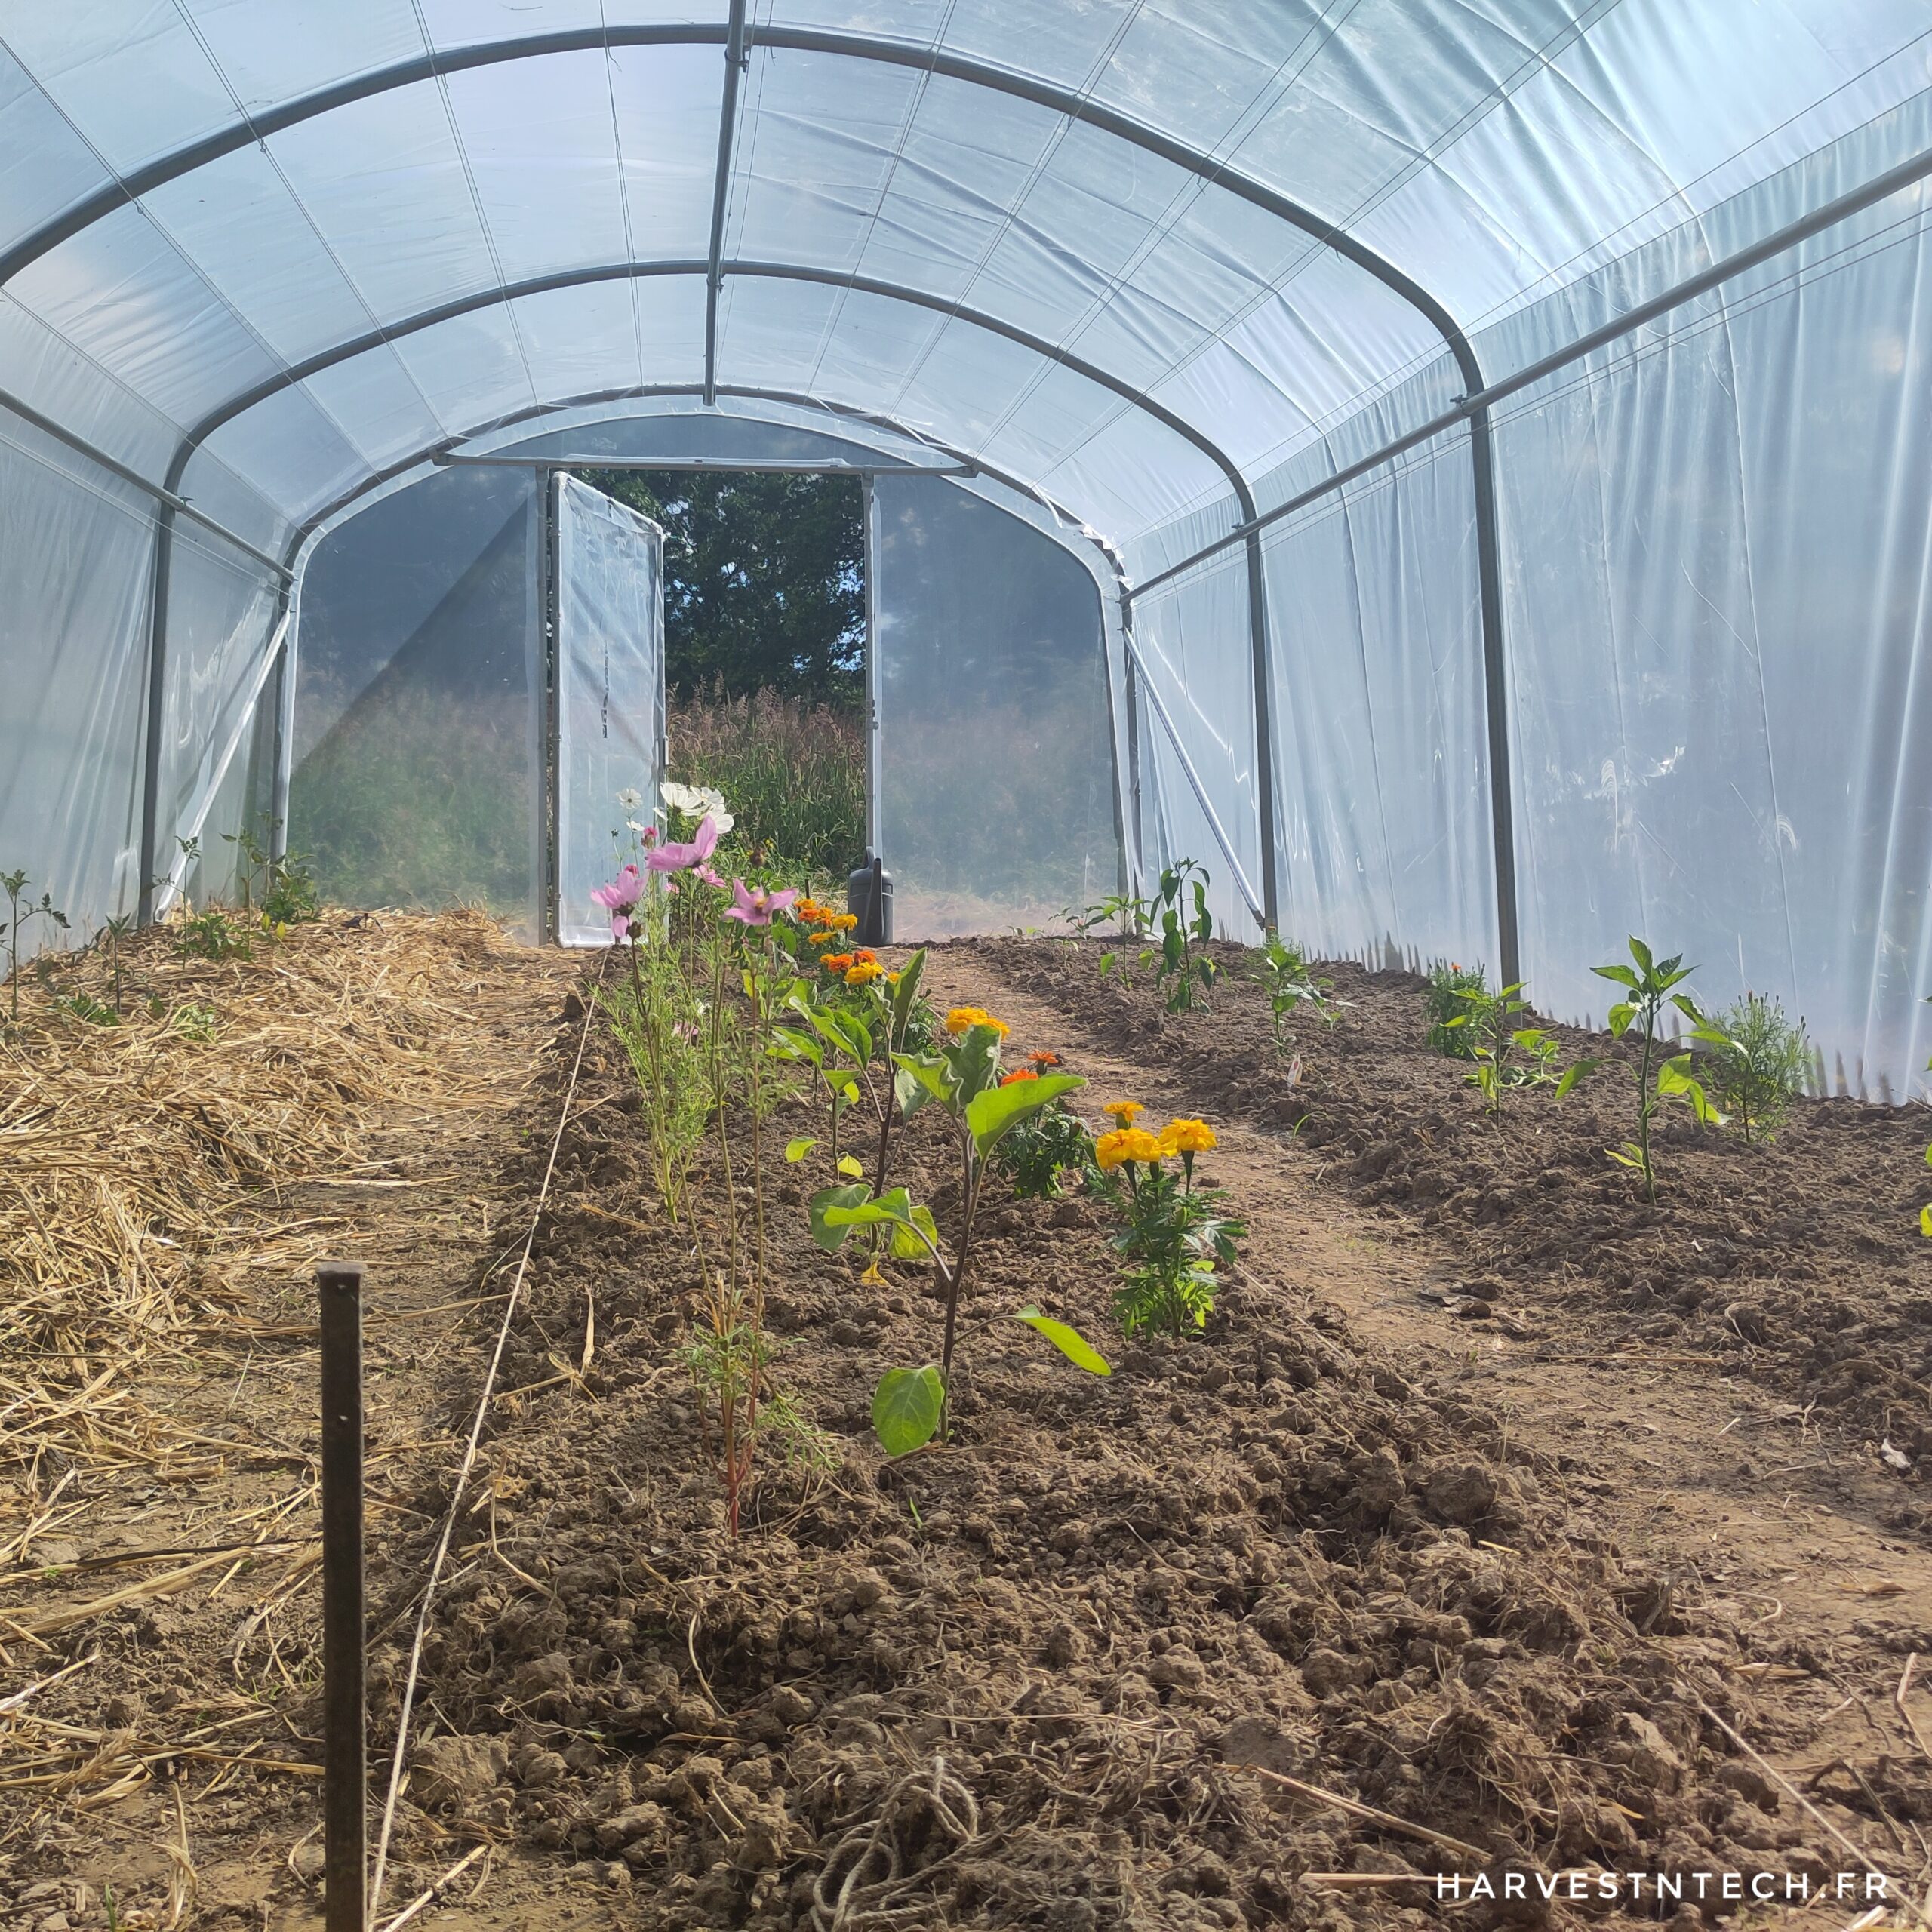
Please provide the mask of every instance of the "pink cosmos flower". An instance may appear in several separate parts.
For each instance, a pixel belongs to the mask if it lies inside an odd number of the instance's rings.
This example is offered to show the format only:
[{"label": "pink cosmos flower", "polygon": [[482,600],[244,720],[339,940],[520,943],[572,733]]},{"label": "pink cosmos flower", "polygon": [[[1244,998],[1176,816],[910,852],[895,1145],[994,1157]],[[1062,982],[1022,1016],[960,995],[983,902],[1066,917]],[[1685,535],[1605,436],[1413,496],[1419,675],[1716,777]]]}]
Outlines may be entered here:
[{"label": "pink cosmos flower", "polygon": [[699,825],[694,838],[690,842],[664,841],[648,853],[645,863],[652,871],[672,872],[688,869],[709,859],[717,845],[719,833],[715,818],[708,812]]},{"label": "pink cosmos flower", "polygon": [[798,895],[795,888],[771,892],[748,889],[742,878],[734,878],[731,885],[735,903],[726,910],[724,916],[749,926],[769,926],[774,915],[787,910]]},{"label": "pink cosmos flower", "polygon": [[700,863],[694,869],[694,876],[703,883],[722,889],[726,881],[709,863]]},{"label": "pink cosmos flower", "polygon": [[645,891],[645,882],[638,867],[632,863],[624,866],[613,882],[592,890],[591,900],[609,911],[613,941],[620,941],[628,936],[631,924],[630,915]]}]

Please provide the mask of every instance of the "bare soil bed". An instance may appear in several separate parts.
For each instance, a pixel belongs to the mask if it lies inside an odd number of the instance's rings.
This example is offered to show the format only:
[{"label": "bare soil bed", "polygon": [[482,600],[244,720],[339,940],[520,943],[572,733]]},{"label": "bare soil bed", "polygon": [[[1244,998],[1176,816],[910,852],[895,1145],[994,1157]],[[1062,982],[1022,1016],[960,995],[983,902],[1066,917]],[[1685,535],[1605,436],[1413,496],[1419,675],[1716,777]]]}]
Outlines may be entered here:
[{"label": "bare soil bed", "polygon": [[[1671,1915],[1670,1904],[1440,1903],[1414,1872],[1838,1872],[1870,1862],[1924,1891],[1932,1759],[1886,1694],[1921,1636],[1912,1626],[1729,1601],[1669,1541],[1632,1548],[1635,1478],[1567,1451],[1562,1426],[1525,1427],[1458,1367],[1454,1349],[1496,1346],[1500,1300],[1561,1318],[1577,1351],[1650,1337],[1695,1361],[1813,1391],[1859,1439],[1888,1440],[1914,1468],[1866,1469],[1903,1529],[1922,1524],[1927,1277],[1912,1222],[1891,1238],[1925,1122],[1870,1109],[1807,1108],[1774,1150],[1669,1143],[1659,1209],[1638,1208],[1600,1151],[1622,1134],[1607,1093],[1555,1112],[1528,1095],[1500,1142],[1447,1062],[1425,1054],[1414,981],[1337,971],[1346,1024],[1304,1044],[1298,1080],[1275,1055],[1257,994],[1229,979],[1208,1012],[1169,1018],[1146,991],[1100,984],[1092,950],[1043,942],[961,944],[934,955],[935,996],[984,1004],[1097,1079],[1088,1115],[1132,1079],[1152,1103],[1264,1128],[1228,1137],[1229,1180],[1265,1211],[1205,1335],[1186,1343],[1122,1343],[1112,1322],[1109,1229],[1083,1199],[996,1205],[971,1297],[953,1446],[888,1463],[866,1429],[877,1374],[937,1354],[939,1307],[928,1269],[888,1262],[883,1289],[808,1240],[801,1180],[774,1146],[817,1124],[802,1104],[768,1139],[780,1377],[837,1447],[829,1471],[767,1468],[734,1544],[680,1355],[701,1282],[695,1244],[654,1205],[621,1052],[597,1022],[511,1358],[485,1472],[491,1549],[445,1592],[426,1656],[436,1724],[411,1773],[421,1830],[488,1831],[588,1865],[640,1927],[1238,1927]],[[1423,1227],[1422,1272],[1477,1304],[1451,1349],[1373,1339],[1316,1277],[1361,1212],[1334,1183]],[[1076,1374],[1005,1315],[1027,1300],[1081,1327],[1113,1360],[1106,1380]],[[917,1120],[903,1149],[913,1194],[956,1216],[937,1128]],[[1730,1555],[1793,1561],[1740,1523]],[[703,1171],[693,1198],[713,1221],[721,1174]],[[392,1643],[375,1660],[390,1699],[405,1660]],[[555,1092],[532,1096],[531,1124],[555,1117]]]},{"label": "bare soil bed", "polygon": [[[1718,1875],[1804,1875],[1829,1896],[1750,1915],[1842,1928],[1861,1912],[1866,1861],[1917,1900],[1932,1877],[1932,1543],[1924,1530],[1930,1244],[1915,1233],[1926,1112],[1807,1103],[1770,1149],[1672,1134],[1654,1211],[1601,1152],[1625,1135],[1628,1088],[1516,1099],[1500,1137],[1452,1064],[1427,1052],[1414,980],[1334,968],[1346,1018],[1283,1057],[1236,953],[1208,1011],[1168,1017],[1149,989],[1100,981],[1097,947],[988,940],[937,948],[927,969],[935,1003],[984,1005],[1090,1078],[1082,1110],[1118,1097],[1215,1121],[1222,1143],[1202,1165],[1231,1189],[1252,1230],[1206,1333],[1183,1344],[1121,1340],[1107,1220],[1087,1198],[989,1203],[962,1345],[955,1443],[888,1463],[868,1426],[878,1372],[937,1355],[941,1309],[928,1269],[888,1261],[882,1287],[808,1241],[803,1198],[827,1176],[779,1152],[822,1123],[801,1102],[766,1138],[778,1374],[830,1444],[824,1467],[765,1466],[734,1543],[683,1355],[701,1278],[693,1234],[666,1220],[647,1176],[633,1075],[568,961],[427,921],[405,937],[332,928],[312,941],[329,1009],[305,1072],[244,1011],[277,995],[269,966],[183,968],[211,1007],[265,1137],[297,1094],[328,1129],[299,1182],[225,1166],[218,1145],[256,1146],[239,1102],[179,1189],[206,1211],[143,1251],[142,1330],[49,1331],[8,1440],[6,1595],[2,1698],[69,1670],[0,1714],[0,1926],[41,1928],[134,1926],[316,1924],[312,1260],[332,1249],[372,1263],[374,1756],[386,1776],[415,1612],[525,1230],[534,1255],[429,1628],[384,1918],[474,1846],[488,1853],[419,1923],[469,1927],[1335,1927],[1670,1919],[1674,1901],[1539,1899],[1537,1875],[1710,1874],[1703,1918],[1735,1915]],[[1076,1324],[1112,1360],[1106,1380],[1080,1374],[1008,1315],[1026,1301]],[[905,1134],[906,1176],[947,1226],[959,1208],[929,1115]],[[1417,1875],[1515,1873],[1531,1896],[1449,1903]],[[701,1164],[691,1199],[715,1230],[722,1174]],[[537,1199],[567,1093],[569,1110],[546,1211]],[[111,1358],[122,1408],[82,1395]]]}]

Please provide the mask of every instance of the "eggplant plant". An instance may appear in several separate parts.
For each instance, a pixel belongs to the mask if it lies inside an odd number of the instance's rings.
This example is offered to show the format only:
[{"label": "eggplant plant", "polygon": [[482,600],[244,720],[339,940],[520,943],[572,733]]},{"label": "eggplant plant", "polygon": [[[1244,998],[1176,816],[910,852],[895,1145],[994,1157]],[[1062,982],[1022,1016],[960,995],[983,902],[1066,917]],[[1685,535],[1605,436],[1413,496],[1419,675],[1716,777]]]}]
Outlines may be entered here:
[{"label": "eggplant plant", "polygon": [[[961,1211],[958,1233],[948,1251],[929,1206],[914,1202],[903,1186],[880,1192],[860,1180],[819,1190],[808,1204],[812,1236],[820,1247],[835,1251],[860,1227],[881,1230],[896,1259],[929,1258],[940,1275],[946,1306],[939,1361],[888,1370],[876,1388],[873,1407],[874,1430],[889,1454],[901,1455],[950,1435],[950,1401],[960,1304],[971,1263],[975,1221],[989,1166],[1004,1137],[1062,1095],[1085,1084],[1077,1075],[1002,1075],[1000,1057],[1006,1026],[980,1008],[958,1007],[946,1014],[944,1040],[931,1054],[893,1053],[894,1097],[899,1115],[908,1121],[930,1105],[940,1107],[952,1124],[960,1161]],[[1108,1364],[1075,1330],[1029,1306],[1014,1315],[1052,1342],[1069,1360],[1092,1374],[1109,1374]]]}]

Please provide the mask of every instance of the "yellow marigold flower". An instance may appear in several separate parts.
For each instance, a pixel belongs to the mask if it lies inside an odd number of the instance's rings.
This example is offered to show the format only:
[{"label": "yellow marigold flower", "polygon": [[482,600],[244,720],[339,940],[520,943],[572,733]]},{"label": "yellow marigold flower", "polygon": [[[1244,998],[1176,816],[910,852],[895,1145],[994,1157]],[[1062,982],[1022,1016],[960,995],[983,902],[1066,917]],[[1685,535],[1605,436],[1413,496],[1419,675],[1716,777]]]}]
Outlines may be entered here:
[{"label": "yellow marigold flower", "polygon": [[827,921],[827,924],[838,931],[847,931],[855,928],[858,922],[857,915],[849,912],[835,915]]},{"label": "yellow marigold flower", "polygon": [[822,930],[812,931],[809,935],[810,942],[814,947],[823,947],[835,942],[838,934],[830,930]]},{"label": "yellow marigold flower", "polygon": [[875,961],[860,960],[848,969],[844,976],[845,983],[854,987],[862,986],[881,977],[884,970]]},{"label": "yellow marigold flower", "polygon": [[1168,1155],[1192,1155],[1212,1149],[1218,1143],[1214,1131],[1203,1121],[1194,1118],[1177,1118],[1161,1130],[1158,1137],[1162,1152]]},{"label": "yellow marigold flower", "polygon": [[1157,1164],[1162,1157],[1162,1148],[1156,1137],[1144,1130],[1124,1126],[1100,1136],[1094,1143],[1095,1159],[1102,1172],[1111,1172],[1127,1161]]},{"label": "yellow marigold flower", "polygon": [[1114,1118],[1121,1128],[1130,1128],[1136,1118],[1145,1110],[1143,1103],[1131,1101],[1118,1101],[1104,1104],[1103,1111]]},{"label": "yellow marigold flower", "polygon": [[885,977],[888,985],[897,986],[901,979],[901,972],[896,970],[886,972]]},{"label": "yellow marigold flower", "polygon": [[994,1029],[1000,1038],[1004,1038],[1010,1030],[1008,1026],[984,1010],[976,1007],[961,1007],[952,1009],[946,1014],[945,1023],[947,1032],[955,1038],[962,1035],[976,1026],[988,1026]]}]

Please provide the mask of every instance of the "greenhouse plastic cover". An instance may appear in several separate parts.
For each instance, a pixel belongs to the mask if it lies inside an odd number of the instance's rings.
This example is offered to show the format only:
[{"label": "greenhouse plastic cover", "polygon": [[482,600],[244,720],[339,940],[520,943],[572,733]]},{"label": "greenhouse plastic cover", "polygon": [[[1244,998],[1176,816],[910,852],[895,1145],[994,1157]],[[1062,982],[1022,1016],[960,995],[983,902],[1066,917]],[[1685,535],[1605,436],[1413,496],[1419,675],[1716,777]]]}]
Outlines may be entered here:
[{"label": "greenhouse plastic cover", "polygon": [[[937,506],[999,490],[1100,583],[1104,613],[1083,687],[1101,703],[1131,876],[1185,855],[1208,865],[1223,921],[1384,962],[1514,958],[1546,1011],[1601,1015],[1591,971],[1634,930],[1699,963],[1706,998],[1773,992],[1808,1019],[1832,1085],[1903,1097],[1932,1049],[1932,680],[1924,673],[1931,501],[1923,182],[1932,161],[1932,0],[91,0],[84,7],[0,6],[0,844],[86,925],[164,894],[178,838],[200,817],[204,848],[300,781],[305,677],[274,645],[290,586],[329,520],[448,450],[623,398],[780,403],[971,462],[918,516],[968,544],[977,515]],[[1469,414],[1456,406],[1736,256],[1746,266]],[[518,511],[506,498],[474,591],[509,598]],[[1893,189],[1758,261],[1749,251],[1898,170]],[[1441,428],[1334,489],[1327,479],[1445,414]],[[1105,850],[1089,812],[1066,844]]]}]

